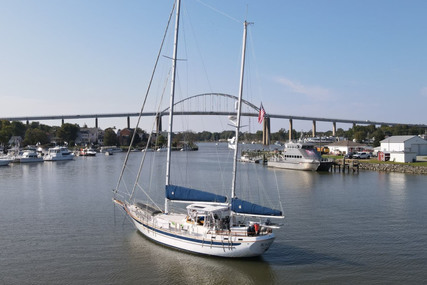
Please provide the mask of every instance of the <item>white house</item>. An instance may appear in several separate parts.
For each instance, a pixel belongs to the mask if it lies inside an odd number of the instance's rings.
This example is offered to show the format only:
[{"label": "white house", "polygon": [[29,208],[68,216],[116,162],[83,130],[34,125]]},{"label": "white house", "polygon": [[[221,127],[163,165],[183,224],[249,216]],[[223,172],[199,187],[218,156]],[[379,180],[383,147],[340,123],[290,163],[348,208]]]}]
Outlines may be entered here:
[{"label": "white house", "polygon": [[380,151],[388,155],[389,153],[390,161],[403,162],[411,162],[416,161],[416,156],[427,155],[427,141],[417,136],[413,135],[409,135],[407,136],[392,136],[380,141]]},{"label": "white house", "polygon": [[76,139],[76,144],[81,144],[102,143],[102,139],[103,137],[104,131],[98,128],[92,128],[82,127],[84,128],[80,128],[80,131],[77,138]]},{"label": "white house", "polygon": [[327,145],[330,151],[330,153],[337,154],[345,154],[362,151],[366,149],[367,147],[368,146],[359,143],[348,140],[342,140],[344,141],[340,141],[332,143]]}]

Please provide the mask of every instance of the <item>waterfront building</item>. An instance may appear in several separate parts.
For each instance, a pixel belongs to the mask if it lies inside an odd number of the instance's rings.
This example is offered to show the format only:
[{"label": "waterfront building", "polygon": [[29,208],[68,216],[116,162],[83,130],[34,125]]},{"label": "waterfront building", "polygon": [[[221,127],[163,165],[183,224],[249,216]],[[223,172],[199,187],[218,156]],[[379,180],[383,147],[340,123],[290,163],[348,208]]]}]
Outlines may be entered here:
[{"label": "waterfront building", "polygon": [[417,156],[427,155],[427,141],[423,139],[418,136],[412,135],[405,136],[392,136],[380,141],[380,151],[379,160],[388,160],[398,162],[412,162],[416,161]]},{"label": "waterfront building", "polygon": [[98,144],[102,144],[103,140],[104,131],[102,129],[94,127],[94,128],[93,128],[84,127],[80,128],[80,133],[79,131],[78,136],[76,139],[76,143],[79,144],[83,145]]},{"label": "waterfront building", "polygon": [[362,144],[348,140],[341,140],[343,141],[339,141],[331,143],[327,145],[330,151],[330,153],[334,154],[338,154],[342,155],[343,154],[347,154],[356,152],[363,151],[367,148],[367,145]]}]

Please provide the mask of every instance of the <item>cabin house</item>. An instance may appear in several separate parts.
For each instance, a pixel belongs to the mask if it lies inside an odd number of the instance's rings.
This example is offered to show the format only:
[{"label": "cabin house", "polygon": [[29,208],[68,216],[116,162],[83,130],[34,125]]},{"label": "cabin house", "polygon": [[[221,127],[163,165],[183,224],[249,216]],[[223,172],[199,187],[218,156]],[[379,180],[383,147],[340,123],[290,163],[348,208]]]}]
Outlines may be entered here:
[{"label": "cabin house", "polygon": [[339,141],[331,143],[327,145],[329,149],[331,154],[335,154],[340,155],[352,153],[362,151],[366,149],[367,147],[366,145],[355,142],[348,140],[342,140],[344,141]]},{"label": "cabin house", "polygon": [[392,136],[380,141],[380,151],[378,157],[379,160],[387,160],[399,162],[412,162],[416,161],[417,156],[427,155],[427,141],[423,139],[418,136],[412,135],[407,136]]},{"label": "cabin house", "polygon": [[78,136],[76,139],[76,143],[79,144],[83,145],[96,144],[102,144],[103,134],[105,132],[98,128],[92,128],[82,127],[84,128],[80,128],[80,133],[79,131]]}]

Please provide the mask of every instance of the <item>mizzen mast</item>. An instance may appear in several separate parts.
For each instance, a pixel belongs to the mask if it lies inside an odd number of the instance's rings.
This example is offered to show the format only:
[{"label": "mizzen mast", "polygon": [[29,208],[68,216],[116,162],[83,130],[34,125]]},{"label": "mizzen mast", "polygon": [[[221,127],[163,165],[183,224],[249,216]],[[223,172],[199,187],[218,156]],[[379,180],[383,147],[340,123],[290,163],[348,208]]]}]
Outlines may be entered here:
[{"label": "mizzen mast", "polygon": [[247,31],[247,27],[250,23],[246,21],[244,22],[243,41],[242,50],[241,67],[239,93],[237,105],[237,114],[235,140],[235,145],[233,165],[232,187],[231,192],[231,199],[236,198],[235,189],[236,185],[237,163],[237,158],[239,150],[238,145],[239,139],[239,135],[241,119],[241,111],[242,101],[243,89],[244,69],[245,63],[246,43]]}]

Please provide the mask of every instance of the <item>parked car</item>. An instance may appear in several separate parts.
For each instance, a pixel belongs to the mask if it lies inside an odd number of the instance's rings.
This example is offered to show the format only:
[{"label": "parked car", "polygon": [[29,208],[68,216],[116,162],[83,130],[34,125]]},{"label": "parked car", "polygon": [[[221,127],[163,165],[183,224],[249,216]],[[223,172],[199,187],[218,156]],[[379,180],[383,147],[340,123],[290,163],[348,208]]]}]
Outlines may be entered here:
[{"label": "parked car", "polygon": [[346,155],[343,157],[348,158],[350,159],[353,158],[353,153],[350,152],[351,153],[344,154]]},{"label": "parked car", "polygon": [[370,158],[370,155],[368,153],[364,152],[357,152],[359,153],[355,153],[353,156],[354,159],[366,159]]}]

